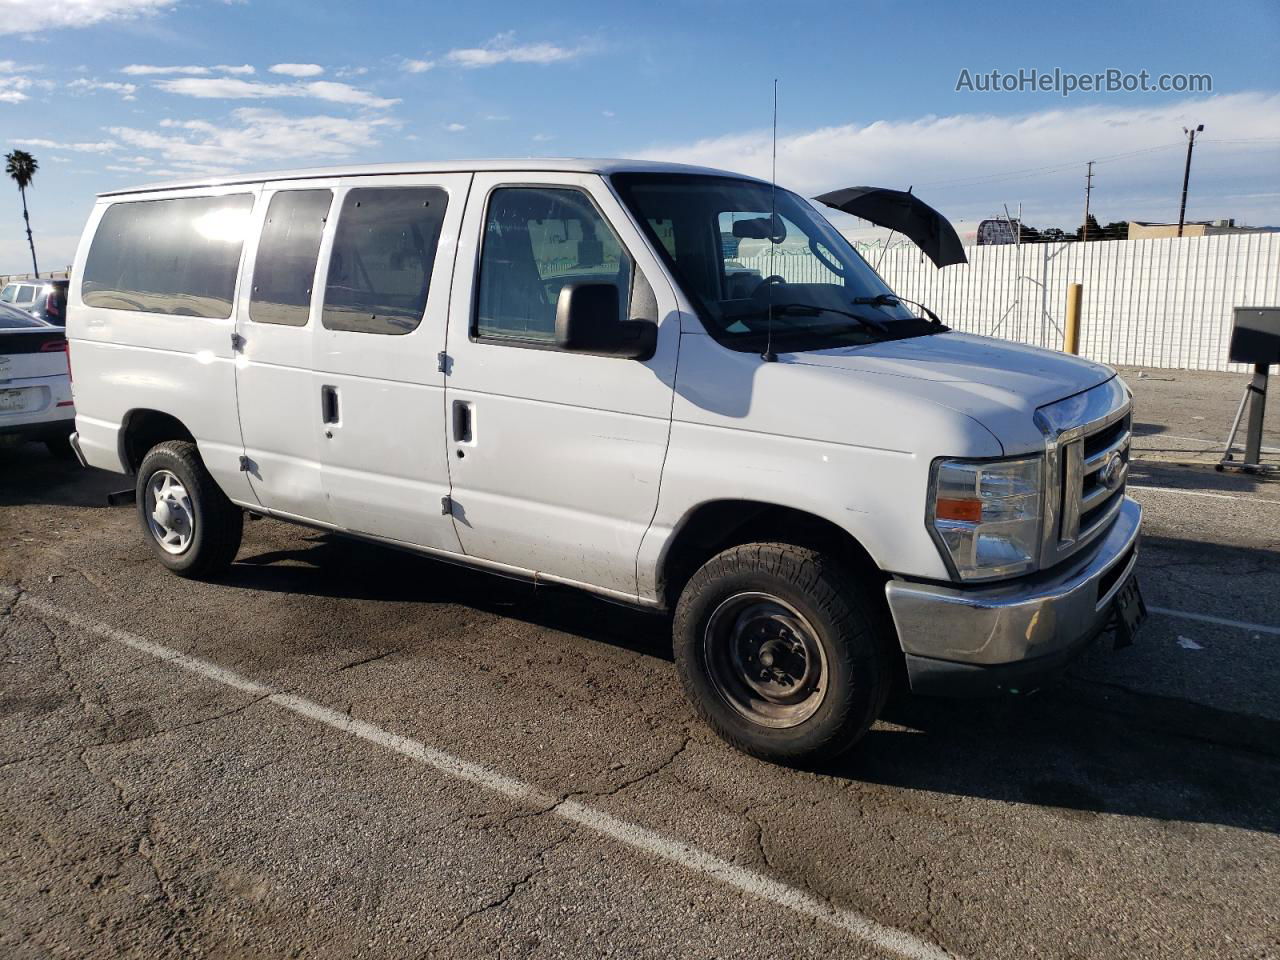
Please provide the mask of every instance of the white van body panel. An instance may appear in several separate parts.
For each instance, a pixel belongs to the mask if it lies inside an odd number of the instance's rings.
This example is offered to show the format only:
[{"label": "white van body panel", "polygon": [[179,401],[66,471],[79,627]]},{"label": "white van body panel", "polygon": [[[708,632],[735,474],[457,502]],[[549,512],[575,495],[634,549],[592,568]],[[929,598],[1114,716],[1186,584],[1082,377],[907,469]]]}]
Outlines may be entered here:
[{"label": "white van body panel", "polygon": [[[262,191],[253,215],[236,307],[237,331],[243,340],[235,363],[237,396],[244,454],[249,460],[248,478],[257,504],[277,513],[325,523],[334,522],[324,494],[321,472],[321,438],[315,380],[315,332],[322,300],[314,296],[309,319],[305,328],[252,321],[250,307],[258,247],[269,204],[276,193],[287,190],[336,188],[337,180],[324,181],[272,183]],[[312,289],[323,290],[323,271],[317,266]]]},{"label": "white van body panel", "polygon": [[[311,325],[314,335],[313,430],[321,436],[323,485],[334,522],[339,528],[414,545],[453,552],[460,550],[452,521],[441,508],[441,499],[449,494],[449,467],[445,436],[445,376],[438,361],[445,344],[453,266],[471,178],[467,173],[345,178],[337,189],[320,257],[319,277],[327,277],[338,214],[350,189],[431,187],[444,191],[448,196],[423,318],[412,332],[396,336],[326,329],[320,321],[317,309]],[[337,392],[340,420],[326,429],[320,420],[320,388],[328,386]]]},{"label": "white van body panel", "polygon": [[[205,466],[229,498],[240,504],[257,504],[239,460],[243,450],[236,404],[235,364],[231,337],[236,325],[234,309],[227,319],[176,316],[88,306],[82,300],[78,279],[68,290],[68,334],[71,345],[80,450],[88,465],[127,473],[120,456],[119,431],[127,416],[136,410],[156,410],[179,419],[195,437]],[[251,194],[256,196],[261,187],[247,184],[228,187],[202,188],[129,196],[130,201]],[[95,206],[78,249],[71,276],[82,277],[93,237],[111,201],[103,199]],[[241,268],[236,290],[244,279]]]},{"label": "white van body panel", "polygon": [[[789,361],[828,370],[838,370],[865,384],[879,383],[878,392],[891,404],[901,404],[904,394],[956,411],[981,422],[999,439],[1006,456],[1044,451],[1044,436],[1035,425],[1034,414],[1037,408],[1101,384],[1116,375],[1109,367],[1069,355],[988,337],[951,331],[946,334],[791,355]],[[919,442],[946,442],[947,433],[932,437],[922,435]],[[896,411],[886,410],[887,422],[895,424]],[[874,426],[859,424],[859,437]],[[851,396],[848,401],[851,407],[857,400]]]},{"label": "white van body panel", "polygon": [[[451,366],[446,393],[449,405],[466,404],[473,437],[468,443],[450,435],[453,517],[466,555],[534,569],[558,579],[591,584],[634,599],[637,592],[635,558],[655,510],[670,427],[672,394],[680,332],[678,304],[666,273],[604,181],[596,174],[529,172],[520,174],[480,173],[475,176],[458,255],[447,349]],[[568,188],[586,192],[617,234],[652,288],[658,304],[659,328],[656,354],[646,362],[586,355],[478,339],[471,335],[475,282],[488,195],[502,186]]]},{"label": "white van body panel", "polygon": [[[825,519],[852,534],[882,569],[944,579],[948,574],[923,520],[932,457],[959,449],[974,457],[998,457],[1004,452],[997,438],[978,420],[933,398],[904,391],[899,378],[851,375],[837,368],[804,363],[803,354],[781,354],[777,362],[766,362],[758,354],[730,351],[703,333],[683,335],[673,414],[672,441],[663,475],[661,501],[640,557],[641,594],[654,597],[660,585],[643,572],[659,570],[669,539],[693,507],[720,500],[744,500],[793,508]],[[902,522],[908,509],[918,522]]]}]

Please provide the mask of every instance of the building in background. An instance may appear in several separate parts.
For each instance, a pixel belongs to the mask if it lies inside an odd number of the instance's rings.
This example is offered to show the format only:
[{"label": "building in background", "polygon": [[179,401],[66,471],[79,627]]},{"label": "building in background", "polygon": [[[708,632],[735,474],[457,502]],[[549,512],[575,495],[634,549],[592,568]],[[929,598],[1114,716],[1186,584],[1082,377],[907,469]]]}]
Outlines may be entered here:
[{"label": "building in background", "polygon": [[[1184,223],[1182,236],[1187,237],[1198,237],[1248,233],[1269,233],[1280,232],[1280,228],[1267,226],[1259,227],[1237,226],[1234,219],[1221,219],[1209,221],[1188,221]],[[1128,221],[1128,240],[1174,237],[1178,236],[1178,224],[1135,221]]]}]

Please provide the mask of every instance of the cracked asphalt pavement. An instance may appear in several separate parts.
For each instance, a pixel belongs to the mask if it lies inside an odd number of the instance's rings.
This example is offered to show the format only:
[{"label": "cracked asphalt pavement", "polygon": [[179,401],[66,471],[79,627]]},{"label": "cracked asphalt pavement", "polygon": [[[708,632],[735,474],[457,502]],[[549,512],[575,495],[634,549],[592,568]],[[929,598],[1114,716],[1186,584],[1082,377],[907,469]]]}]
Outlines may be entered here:
[{"label": "cracked asphalt pavement", "polygon": [[[1241,625],[1154,614],[1131,649],[1095,648],[1060,685],[1024,700],[932,701],[898,697],[855,754],[821,771],[784,770],[735,753],[702,728],[683,699],[669,658],[668,623],[564,590],[533,587],[268,521],[249,522],[237,564],[218,583],[180,581],[152,560],[130,509],[104,506],[121,478],[56,462],[34,445],[0,451],[0,952],[4,957],[886,957],[885,943],[794,907],[812,902],[957,957],[1280,958],[1280,635],[1255,628],[1280,626],[1280,483],[1209,470],[1214,443],[1227,431],[1243,377],[1155,372],[1137,380],[1139,439],[1132,483],[1148,514],[1141,576],[1149,605]],[[732,868],[768,882],[763,896],[728,881]],[[498,786],[466,772],[481,764]]]}]

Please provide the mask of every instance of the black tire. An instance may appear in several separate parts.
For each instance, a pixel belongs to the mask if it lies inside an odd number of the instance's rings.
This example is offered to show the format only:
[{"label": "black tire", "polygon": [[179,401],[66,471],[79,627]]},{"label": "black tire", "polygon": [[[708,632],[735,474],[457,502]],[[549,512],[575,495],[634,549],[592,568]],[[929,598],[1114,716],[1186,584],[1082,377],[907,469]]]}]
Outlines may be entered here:
[{"label": "black tire", "polygon": [[[878,581],[861,578],[833,558],[814,549],[783,543],[752,543],[728,549],[709,560],[686,585],[677,604],[673,626],[675,663],[689,698],[704,721],[727,742],[750,755],[785,764],[809,765],[836,757],[852,748],[877,718],[893,685],[893,658],[898,645]],[[781,622],[806,628],[805,650],[812,650],[815,636],[823,674],[815,680],[805,667],[803,688],[814,690],[788,717],[764,717],[741,702],[755,695],[763,712],[778,708],[746,685],[757,681],[746,678],[737,688],[725,680],[725,664],[745,661],[724,657],[720,611],[740,610],[743,603],[755,603],[731,623],[753,625],[733,633],[733,650],[749,649],[756,630]],[[782,609],[782,618],[743,620],[761,610]],[[772,609],[757,597],[771,598],[782,603]],[[751,668],[762,664],[765,645],[752,648],[762,657]]]},{"label": "black tire", "polygon": [[[192,578],[208,577],[224,571],[234,559],[241,543],[243,523],[243,511],[231,503],[205,468],[195,444],[187,441],[167,441],[152,448],[143,459],[137,474],[136,497],[139,519],[145,538],[158,558],[168,569],[181,576]],[[180,552],[167,551],[153,531],[148,506],[148,486],[159,471],[167,471],[179,480],[187,496],[193,518],[189,542]]]},{"label": "black tire", "polygon": [[45,437],[44,442],[49,452],[55,459],[64,460],[72,460],[76,459],[74,451],[70,443],[70,433],[65,434],[54,434]]}]

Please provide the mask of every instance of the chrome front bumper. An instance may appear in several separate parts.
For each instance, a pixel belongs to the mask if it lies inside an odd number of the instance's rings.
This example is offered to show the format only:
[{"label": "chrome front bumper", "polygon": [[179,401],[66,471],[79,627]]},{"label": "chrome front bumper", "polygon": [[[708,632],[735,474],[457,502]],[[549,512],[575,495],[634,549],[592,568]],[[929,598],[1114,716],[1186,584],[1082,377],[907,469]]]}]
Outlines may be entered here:
[{"label": "chrome front bumper", "polygon": [[1110,528],[1098,540],[1095,547],[1045,573],[1000,585],[966,588],[893,580],[885,588],[914,692],[944,695],[967,695],[998,691],[1022,692],[1033,688],[1104,631],[1110,618],[1112,600],[1131,575],[1136,563],[1142,508],[1126,496]]}]

